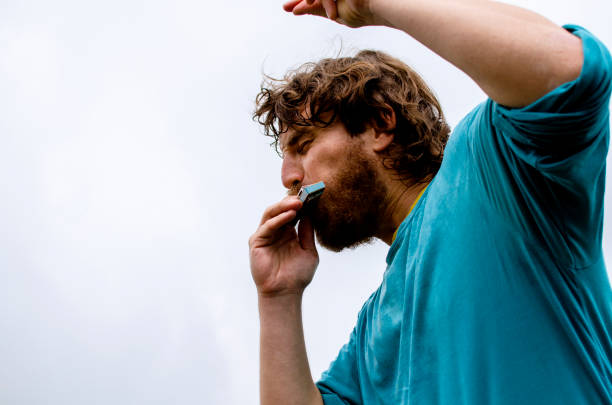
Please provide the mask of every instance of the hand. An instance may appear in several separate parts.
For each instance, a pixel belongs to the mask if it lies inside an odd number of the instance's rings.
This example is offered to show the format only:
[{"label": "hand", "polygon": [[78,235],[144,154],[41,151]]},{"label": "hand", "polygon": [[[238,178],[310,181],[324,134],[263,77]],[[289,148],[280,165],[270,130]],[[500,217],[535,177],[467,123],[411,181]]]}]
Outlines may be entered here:
[{"label": "hand", "polygon": [[319,261],[314,239],[314,231],[310,221],[307,217],[300,220],[297,233],[292,223],[303,203],[296,197],[290,196],[267,208],[264,213],[259,227],[249,240],[251,272],[259,294],[267,296],[276,296],[286,294],[293,294],[300,295],[312,280]]},{"label": "hand", "polygon": [[353,28],[370,25],[386,25],[385,21],[375,16],[371,11],[371,0],[291,0],[283,5],[284,10],[292,13],[296,15],[303,15],[305,14],[316,15],[328,18],[342,24]]}]

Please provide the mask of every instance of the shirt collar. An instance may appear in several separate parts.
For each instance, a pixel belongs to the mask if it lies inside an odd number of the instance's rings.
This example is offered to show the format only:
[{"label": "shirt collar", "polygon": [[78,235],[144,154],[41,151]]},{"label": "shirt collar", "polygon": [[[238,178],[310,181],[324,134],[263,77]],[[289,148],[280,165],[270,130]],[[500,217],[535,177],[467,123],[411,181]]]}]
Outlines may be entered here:
[{"label": "shirt collar", "polygon": [[[420,199],[429,185],[429,184],[423,188],[417,196],[410,207],[408,212],[406,216],[402,222],[408,217],[417,203]],[[392,238],[392,244],[395,240],[399,229],[399,225],[398,227],[395,231]]]}]

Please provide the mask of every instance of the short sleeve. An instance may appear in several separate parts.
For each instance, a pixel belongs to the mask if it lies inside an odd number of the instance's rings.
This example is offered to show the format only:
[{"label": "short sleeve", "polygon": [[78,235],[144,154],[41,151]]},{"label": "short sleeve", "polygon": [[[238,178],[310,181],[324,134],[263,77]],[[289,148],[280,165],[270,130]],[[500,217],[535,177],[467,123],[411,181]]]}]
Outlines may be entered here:
[{"label": "short sleeve", "polygon": [[610,134],[610,118],[609,103],[612,86],[612,59],[606,47],[588,31],[578,26],[568,25],[563,27],[581,39],[583,48],[583,66],[579,78],[560,86],[525,108],[508,108],[489,100],[474,110],[460,125],[468,136],[474,170],[481,179],[484,191],[491,203],[497,207],[501,217],[529,235],[536,235],[549,249],[552,257],[563,267],[576,269],[589,266],[600,258],[603,229],[603,199],[605,184],[606,160]]},{"label": "short sleeve", "polygon": [[316,384],[322,396],[325,405],[350,405],[362,403],[358,379],[358,367],[356,361],[356,332],[357,326],[352,331],[348,342],[341,349],[337,357],[331,364],[328,370],[323,373],[320,380]]},{"label": "short sleeve", "polygon": [[600,41],[584,28],[568,24],[565,28],[582,40],[584,60],[581,74],[576,80],[563,84],[535,102],[523,108],[517,109],[508,108],[492,102],[493,124],[507,138],[509,145],[520,159],[538,169],[551,178],[566,179],[576,176],[575,180],[582,181],[590,168],[580,171],[582,164],[576,164],[582,159],[599,160],[593,163],[599,164],[605,159],[609,134],[609,103],[612,84],[612,60],[608,50]]}]

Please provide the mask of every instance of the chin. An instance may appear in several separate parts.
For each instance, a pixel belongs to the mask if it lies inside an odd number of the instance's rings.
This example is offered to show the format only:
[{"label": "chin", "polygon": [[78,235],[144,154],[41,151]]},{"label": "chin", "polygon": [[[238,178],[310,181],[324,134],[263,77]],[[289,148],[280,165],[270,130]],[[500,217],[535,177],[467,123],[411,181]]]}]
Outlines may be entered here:
[{"label": "chin", "polygon": [[317,236],[317,240],[320,246],[326,249],[336,253],[340,252],[346,249],[352,249],[356,248],[360,246],[369,244],[373,242],[374,238],[372,237],[348,243],[339,243],[335,241],[331,242],[332,241],[325,241]]},{"label": "chin", "polygon": [[317,240],[320,245],[326,249],[335,252],[339,252],[348,249],[353,249],[359,246],[371,243],[373,242],[374,237],[370,229],[366,226],[362,227],[353,225],[354,226],[344,226],[340,225],[335,227],[328,224],[322,225],[313,224]]}]

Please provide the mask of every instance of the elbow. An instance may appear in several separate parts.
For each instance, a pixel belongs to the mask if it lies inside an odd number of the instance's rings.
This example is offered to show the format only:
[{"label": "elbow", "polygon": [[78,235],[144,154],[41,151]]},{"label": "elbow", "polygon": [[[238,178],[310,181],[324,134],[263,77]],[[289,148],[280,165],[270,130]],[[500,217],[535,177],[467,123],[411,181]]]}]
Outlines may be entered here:
[{"label": "elbow", "polygon": [[[582,42],[580,38],[564,30],[548,38],[550,42],[545,51],[534,62],[539,68],[533,68],[533,64],[525,70],[505,87],[503,92],[492,94],[491,98],[503,105],[514,108],[522,108],[534,102],[560,86],[575,80],[581,75],[584,59]],[[525,77],[530,78],[525,81]]]},{"label": "elbow", "polygon": [[576,80],[580,75],[582,70],[584,58],[582,42],[580,38],[564,30],[559,36],[559,41],[557,50],[558,54],[555,57],[555,74],[551,75],[550,82],[548,86],[550,91],[558,87],[563,84]]}]

